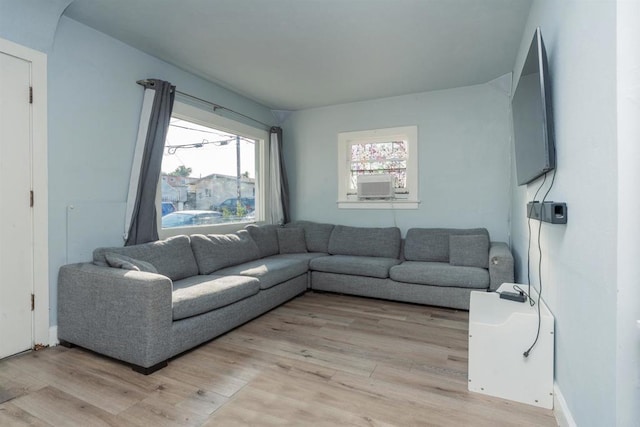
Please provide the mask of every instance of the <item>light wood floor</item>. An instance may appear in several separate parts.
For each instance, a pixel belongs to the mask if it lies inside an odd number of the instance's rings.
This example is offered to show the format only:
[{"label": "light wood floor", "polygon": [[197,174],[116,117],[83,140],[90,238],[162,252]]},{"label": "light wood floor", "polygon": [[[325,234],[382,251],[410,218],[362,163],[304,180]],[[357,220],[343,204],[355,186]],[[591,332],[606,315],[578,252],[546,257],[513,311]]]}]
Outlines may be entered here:
[{"label": "light wood floor", "polygon": [[0,361],[0,408],[0,426],[63,426],[147,426],[322,425],[411,426],[415,425],[476,426],[556,426],[552,411],[467,392],[467,356],[468,312],[328,294],[308,293],[237,329],[171,361],[167,367],[149,376],[139,375],[123,364],[81,349],[51,348],[18,356]]}]

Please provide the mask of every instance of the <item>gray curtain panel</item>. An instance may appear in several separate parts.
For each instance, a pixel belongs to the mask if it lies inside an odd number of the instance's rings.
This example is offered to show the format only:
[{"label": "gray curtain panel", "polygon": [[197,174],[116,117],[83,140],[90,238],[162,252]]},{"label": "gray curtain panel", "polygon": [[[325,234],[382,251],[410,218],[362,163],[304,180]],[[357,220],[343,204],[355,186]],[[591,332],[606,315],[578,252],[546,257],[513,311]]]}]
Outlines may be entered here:
[{"label": "gray curtain panel", "polygon": [[145,90],[155,90],[141,165],[135,204],[133,210],[130,227],[127,235],[126,246],[158,240],[156,207],[155,203],[158,182],[161,170],[162,156],[166,137],[170,121],[175,95],[175,87],[168,82],[150,78],[145,84]]},{"label": "gray curtain panel", "polygon": [[288,183],[284,159],[283,148],[283,133],[281,127],[272,127],[270,130],[271,154],[271,166],[272,184],[272,196],[280,200],[273,200],[272,209],[272,222],[278,224],[285,224],[290,222],[289,188]]}]

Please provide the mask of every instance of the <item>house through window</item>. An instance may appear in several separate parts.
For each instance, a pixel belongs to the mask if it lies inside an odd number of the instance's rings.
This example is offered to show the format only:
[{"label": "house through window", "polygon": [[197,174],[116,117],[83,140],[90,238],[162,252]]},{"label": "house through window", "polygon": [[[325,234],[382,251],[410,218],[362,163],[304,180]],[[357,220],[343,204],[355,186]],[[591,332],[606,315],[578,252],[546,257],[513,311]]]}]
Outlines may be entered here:
[{"label": "house through window", "polygon": [[252,221],[264,216],[256,202],[260,197],[261,188],[258,176],[261,153],[260,146],[264,141],[256,137],[217,126],[176,112],[191,109],[185,106],[181,108],[174,108],[174,114],[171,119],[163,153],[161,179],[161,204],[162,209],[161,228],[211,226]]}]

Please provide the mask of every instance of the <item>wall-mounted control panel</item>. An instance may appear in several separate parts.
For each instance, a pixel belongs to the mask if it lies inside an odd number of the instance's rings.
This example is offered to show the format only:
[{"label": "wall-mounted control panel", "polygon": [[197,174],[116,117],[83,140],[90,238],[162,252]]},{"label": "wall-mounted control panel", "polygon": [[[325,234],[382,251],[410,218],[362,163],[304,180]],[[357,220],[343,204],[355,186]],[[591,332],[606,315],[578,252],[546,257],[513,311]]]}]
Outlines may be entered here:
[{"label": "wall-mounted control panel", "polygon": [[541,202],[536,201],[527,203],[527,217],[530,218],[535,219],[554,224],[567,224],[567,204],[563,202],[557,202],[549,201]]}]

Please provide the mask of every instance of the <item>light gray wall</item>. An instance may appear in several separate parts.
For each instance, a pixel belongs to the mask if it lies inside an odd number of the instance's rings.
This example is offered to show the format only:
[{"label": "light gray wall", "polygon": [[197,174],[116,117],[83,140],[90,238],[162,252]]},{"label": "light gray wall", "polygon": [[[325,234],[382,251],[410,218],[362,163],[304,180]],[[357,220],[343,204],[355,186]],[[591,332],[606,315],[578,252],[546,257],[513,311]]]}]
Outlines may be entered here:
[{"label": "light gray wall", "polygon": [[[284,124],[284,149],[291,194],[293,218],[349,225],[376,226],[399,226],[404,233],[411,227],[487,227],[493,240],[508,241],[510,159],[509,88],[503,91],[504,79],[488,84],[305,110],[293,113]],[[339,132],[355,131],[400,126],[417,125],[419,145],[419,188],[420,208],[413,210],[366,210],[338,209],[336,204],[338,188],[337,171],[337,138]]]},{"label": "light gray wall", "polygon": [[[543,297],[556,318],[555,380],[575,421],[581,426],[616,425],[616,374],[617,242],[618,171],[616,116],[616,1],[570,1],[538,0],[533,3],[513,75],[516,82],[535,27],[540,25],[547,50],[551,77],[557,148],[557,174],[554,186],[546,200],[568,202],[568,225],[541,224]],[[512,194],[512,243],[518,262],[518,281],[526,282],[527,231],[526,202],[531,200],[542,179],[527,186],[514,187]],[[537,222],[533,220],[532,269],[532,283],[538,288]]]},{"label": "light gray wall", "polygon": [[192,75],[63,16],[60,20],[48,58],[49,94],[49,245],[51,296],[51,325],[57,324],[56,308],[57,274],[59,266],[72,261],[89,260],[91,249],[100,245],[121,244],[124,221],[123,207],[126,199],[143,92],[136,80],[147,78],[157,78],[170,81],[180,90],[215,102],[265,122],[273,121],[271,113],[267,108]]},{"label": "light gray wall", "polygon": [[640,288],[638,284],[640,276],[640,247],[638,238],[640,234],[640,192],[637,187],[640,181],[640,82],[640,15],[640,2],[622,1],[617,4],[617,28],[618,128],[618,251],[617,340],[617,387],[616,391],[617,421],[620,426],[640,426],[640,326],[636,324],[640,318]]}]

